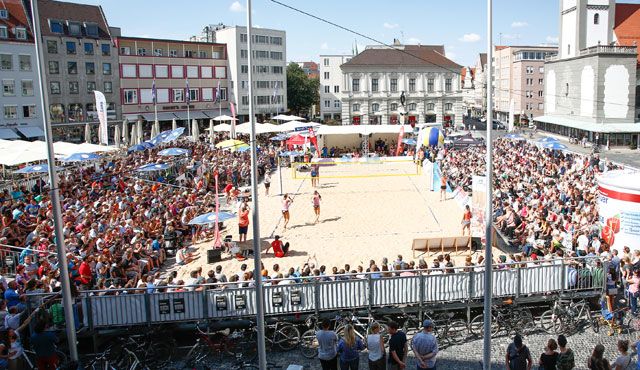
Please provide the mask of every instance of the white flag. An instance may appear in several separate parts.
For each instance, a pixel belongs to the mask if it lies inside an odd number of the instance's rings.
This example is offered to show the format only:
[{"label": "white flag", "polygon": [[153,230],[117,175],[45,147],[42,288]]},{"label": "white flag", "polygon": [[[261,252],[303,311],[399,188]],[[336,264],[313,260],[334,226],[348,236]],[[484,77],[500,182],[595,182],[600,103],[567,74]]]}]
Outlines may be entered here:
[{"label": "white flag", "polygon": [[101,91],[94,90],[96,103],[96,109],[98,117],[100,123],[99,128],[99,138],[100,144],[108,145],[107,113],[106,100],[104,95]]}]

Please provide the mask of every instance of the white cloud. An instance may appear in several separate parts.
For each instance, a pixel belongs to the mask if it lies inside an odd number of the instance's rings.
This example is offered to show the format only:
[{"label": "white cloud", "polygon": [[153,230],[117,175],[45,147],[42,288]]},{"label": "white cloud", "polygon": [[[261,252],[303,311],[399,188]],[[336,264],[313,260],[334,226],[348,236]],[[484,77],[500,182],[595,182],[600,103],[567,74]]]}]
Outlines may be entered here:
[{"label": "white cloud", "polygon": [[414,37],[409,37],[405,42],[405,44],[410,45],[420,44],[421,42],[422,41],[418,38]]},{"label": "white cloud", "polygon": [[548,43],[557,44],[559,42],[559,38],[556,36],[547,36],[546,38],[546,42]]},{"label": "white cloud", "polygon": [[235,1],[230,5],[229,10],[233,12],[242,12],[245,10],[242,4],[238,1]]},{"label": "white cloud", "polygon": [[520,28],[527,27],[528,25],[528,23],[524,21],[513,21],[511,25],[512,28]]},{"label": "white cloud", "polygon": [[328,47],[328,43],[327,42],[323,42],[320,47],[322,50],[326,50],[330,47]]},{"label": "white cloud", "polygon": [[519,39],[522,36],[519,34],[501,34],[501,38],[507,40]]},{"label": "white cloud", "polygon": [[459,37],[459,41],[466,42],[476,42],[480,40],[481,38],[478,34],[474,33],[470,33],[468,34],[464,34],[460,39]]},{"label": "white cloud", "polygon": [[399,27],[400,26],[396,23],[391,23],[385,22],[384,24],[383,22],[383,27],[387,29],[394,29]]}]

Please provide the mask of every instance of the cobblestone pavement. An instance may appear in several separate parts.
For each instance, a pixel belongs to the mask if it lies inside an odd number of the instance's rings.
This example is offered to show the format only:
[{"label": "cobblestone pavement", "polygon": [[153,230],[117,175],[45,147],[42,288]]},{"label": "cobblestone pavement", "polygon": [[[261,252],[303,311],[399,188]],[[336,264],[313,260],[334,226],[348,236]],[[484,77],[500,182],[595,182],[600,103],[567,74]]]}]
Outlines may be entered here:
[{"label": "cobblestone pavement", "polygon": [[[573,349],[576,355],[576,369],[587,369],[586,362],[596,344],[601,343],[606,347],[605,356],[612,363],[617,355],[616,346],[618,339],[629,339],[633,342],[638,337],[636,333],[629,336],[619,335],[609,336],[605,333],[595,333],[589,329],[588,330],[568,337],[569,347]],[[460,345],[452,346],[442,349],[439,353],[437,366],[438,370],[477,370],[482,369],[481,363],[482,357],[482,340],[473,340]],[[309,360],[303,357],[298,349],[288,352],[268,352],[268,362],[276,364],[286,370],[288,365],[293,364],[302,365],[305,370],[321,370],[318,359]],[[492,369],[504,369],[505,350],[512,339],[504,336],[492,339]],[[534,362],[534,369],[537,369],[537,360],[542,352],[548,339],[554,337],[546,334],[534,334],[524,338],[525,343],[531,351]],[[231,370],[235,368],[232,362],[219,362],[211,365],[210,369],[221,370]],[[359,369],[368,369],[366,352],[362,352]],[[416,362],[409,353],[410,360],[407,369],[416,369]]]}]

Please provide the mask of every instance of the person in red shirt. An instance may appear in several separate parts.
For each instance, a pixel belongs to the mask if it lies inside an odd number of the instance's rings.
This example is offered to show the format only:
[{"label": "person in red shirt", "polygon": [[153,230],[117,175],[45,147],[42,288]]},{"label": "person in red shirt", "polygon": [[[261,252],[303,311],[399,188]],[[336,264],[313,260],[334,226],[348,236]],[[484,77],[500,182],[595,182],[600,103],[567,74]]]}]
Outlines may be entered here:
[{"label": "person in red shirt", "polygon": [[271,249],[273,249],[275,257],[280,258],[285,257],[288,252],[289,248],[289,244],[288,242],[283,245],[283,244],[278,235],[276,235],[274,239],[275,239],[270,245],[270,247],[264,252],[267,253]]},{"label": "person in red shirt", "polygon": [[247,205],[243,205],[238,214],[239,218],[238,224],[239,228],[239,241],[241,242],[246,241],[249,223],[249,208]]},{"label": "person in red shirt", "polygon": [[92,273],[90,264],[92,257],[91,255],[86,255],[83,259],[82,263],[80,265],[78,270],[79,276],[77,279],[77,281],[86,286],[90,284],[92,280]]}]

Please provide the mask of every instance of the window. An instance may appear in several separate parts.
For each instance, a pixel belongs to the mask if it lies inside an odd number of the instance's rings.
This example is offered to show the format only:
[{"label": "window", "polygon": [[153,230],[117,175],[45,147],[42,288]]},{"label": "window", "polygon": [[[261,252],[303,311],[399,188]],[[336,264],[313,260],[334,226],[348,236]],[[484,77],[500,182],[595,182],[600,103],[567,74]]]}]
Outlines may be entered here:
[{"label": "window", "polygon": [[185,50],[184,53],[184,57],[187,58],[193,58],[197,55],[196,54],[194,51],[189,50]]},{"label": "window", "polygon": [[199,90],[197,89],[189,89],[189,100],[192,101],[198,101],[199,99]]},{"label": "window", "polygon": [[241,58],[247,58],[248,54],[247,50],[245,49],[241,49]]},{"label": "window", "polygon": [[599,15],[597,12],[595,15],[594,13],[593,23],[596,25],[600,24],[599,23]]},{"label": "window", "polygon": [[65,118],[65,112],[64,105],[60,104],[50,104],[50,110],[49,108],[51,121],[56,123],[63,122]]},{"label": "window", "polygon": [[334,100],[334,108],[340,108],[340,100]]},{"label": "window", "polygon": [[538,103],[538,110],[543,110],[544,108],[544,104],[542,103]]},{"label": "window", "polygon": [[378,78],[372,78],[371,83],[371,91],[374,92],[378,92],[379,88],[379,82]]},{"label": "window", "polygon": [[249,104],[249,100],[248,96],[242,96],[241,103],[243,105],[247,105]]},{"label": "window", "polygon": [[62,34],[64,33],[64,26],[62,22],[60,21],[50,20],[49,23],[51,32],[53,33]]},{"label": "window", "polygon": [[110,44],[103,44],[105,43],[101,44],[101,50],[102,56],[110,56],[111,54],[111,48]]},{"label": "window", "polygon": [[352,110],[354,112],[359,112],[360,110],[360,104],[356,103],[354,105],[353,103]]},{"label": "window", "polygon": [[146,49],[144,48],[138,48],[137,51],[137,55],[140,56],[146,56]]},{"label": "window", "polygon": [[398,82],[397,78],[394,78],[390,79],[390,91],[393,92],[397,92],[398,90]]},{"label": "window", "polygon": [[435,111],[435,104],[433,103],[427,103],[426,107],[426,111],[428,112],[432,112]]},{"label": "window", "polygon": [[212,59],[222,59],[223,57],[223,53],[220,51],[212,51]]},{"label": "window", "polygon": [[53,95],[58,95],[61,93],[60,82],[56,81],[51,81],[50,84],[50,93]]},{"label": "window", "polygon": [[270,43],[274,45],[282,45],[283,41],[282,37],[270,37]]},{"label": "window", "polygon": [[281,52],[277,52],[271,51],[270,54],[271,59],[278,60],[283,60],[283,53]]},{"label": "window", "polygon": [[17,106],[15,105],[5,105],[4,108],[4,118],[7,119],[13,119],[17,118]]},{"label": "window", "polygon": [[539,91],[538,92],[538,97],[541,97],[542,99],[543,95],[543,91],[541,90]]},{"label": "window", "polygon": [[34,96],[34,87],[33,80],[23,80],[21,81],[22,89],[22,96]]},{"label": "window", "polygon": [[163,53],[163,49],[159,48],[155,48],[157,49],[154,49],[153,55],[159,57],[163,56],[164,52]]},{"label": "window", "polygon": [[0,26],[0,38],[8,38],[8,34],[7,27],[5,26]]},{"label": "window", "polygon": [[85,64],[86,74],[89,75],[94,75],[95,73],[95,63],[93,62],[86,62]]},{"label": "window", "polygon": [[76,54],[76,43],[72,41],[68,41],[67,43],[66,41],[66,48],[67,54],[71,55]]},{"label": "window", "polygon": [[138,97],[137,90],[133,89],[125,89],[123,92],[124,104],[137,104],[138,100]]},{"label": "window", "polygon": [[569,92],[569,83],[566,83],[565,86],[565,96],[568,96]]},{"label": "window", "polygon": [[241,65],[241,73],[246,73],[244,74],[248,73],[248,65]]},{"label": "window", "polygon": [[87,92],[89,93],[93,93],[94,90],[96,90],[96,82],[94,81],[87,81]]},{"label": "window", "polygon": [[222,101],[226,101],[228,99],[227,92],[227,88],[225,87],[221,87],[220,90],[220,100]]},{"label": "window", "polygon": [[87,42],[88,43],[84,43],[84,51],[85,55],[93,55],[94,53],[94,48],[93,43]]},{"label": "window", "polygon": [[329,72],[324,72],[324,79],[329,79],[330,77],[328,76],[330,76]]},{"label": "window", "polygon": [[543,74],[544,72],[544,66],[540,66],[539,69],[539,73]]},{"label": "window", "polygon": [[152,89],[140,89],[139,92],[139,98],[140,104],[152,104],[153,102],[153,94]]},{"label": "window", "polygon": [[272,66],[271,69],[272,73],[275,74],[283,74],[283,70],[284,70],[282,66]]},{"label": "window", "polygon": [[452,90],[452,80],[451,78],[447,78],[446,80],[445,78],[445,92],[451,92]]},{"label": "window", "polygon": [[201,100],[204,101],[213,101],[214,99],[214,97],[213,88],[202,88],[201,91]]},{"label": "window", "polygon": [[15,35],[16,39],[22,40],[26,40],[27,38],[27,33],[25,28],[23,27],[16,27],[15,30]]},{"label": "window", "polygon": [[411,112],[412,111],[416,111],[417,109],[417,104],[415,103],[410,103],[409,105],[408,103],[407,110]]},{"label": "window", "polygon": [[12,55],[10,54],[0,54],[0,70],[12,70],[13,66],[12,59]]},{"label": "window", "polygon": [[79,83],[76,81],[70,81],[69,84],[69,93],[72,94],[78,94],[79,92]]},{"label": "window", "polygon": [[155,77],[158,78],[167,78],[169,77],[168,72],[169,67],[165,65],[155,65]]},{"label": "window", "polygon": [[153,70],[152,65],[139,65],[138,68],[138,77],[141,78],[152,78],[153,76]]},{"label": "window", "polygon": [[545,80],[541,78],[541,80],[540,78],[538,83],[540,84],[538,85],[543,85],[544,81]]},{"label": "window", "polygon": [[103,92],[106,93],[112,93],[113,91],[113,86],[111,81],[105,81],[103,85]]},{"label": "window", "polygon": [[174,78],[184,78],[184,70],[183,66],[177,66],[173,65],[172,67],[171,65],[171,77]]},{"label": "window", "polygon": [[200,73],[202,78],[213,78],[213,68],[210,66],[203,66],[201,67],[200,68]]},{"label": "window", "polygon": [[373,103],[371,106],[371,111],[374,112],[374,113],[379,111],[379,104],[377,103]]},{"label": "window", "polygon": [[390,110],[393,111],[397,111],[398,109],[398,104],[396,103],[391,103],[390,106]]},{"label": "window", "polygon": [[244,43],[248,42],[247,41],[247,34],[240,34],[240,41]]},{"label": "window", "polygon": [[173,89],[173,102],[184,102],[184,89]]},{"label": "window", "polygon": [[8,10],[6,9],[0,9],[0,19],[8,19]]},{"label": "window", "polygon": [[257,43],[265,44],[269,43],[269,39],[268,36],[256,35],[254,37],[254,42]]},{"label": "window", "polygon": [[77,62],[67,62],[67,73],[70,74],[74,75],[78,73],[77,68]]},{"label": "window", "polygon": [[410,78],[409,81],[409,92],[415,92],[416,90],[416,82],[415,78]]},{"label": "window", "polygon": [[207,58],[207,52],[205,51],[199,51],[198,53],[198,57],[201,58]]},{"label": "window", "polygon": [[[215,66],[215,78],[220,79],[226,79],[227,77],[226,71],[226,67],[222,66]],[[264,67],[265,71],[263,72],[266,73],[268,72],[268,67]]]},{"label": "window", "polygon": [[95,38],[99,37],[99,29],[97,25],[95,24],[89,24],[85,23],[85,31],[87,36],[91,37],[95,37]]},{"label": "window", "polygon": [[339,85],[334,85],[334,93],[339,93],[340,91]]},{"label": "window", "polygon": [[324,93],[330,93],[330,86],[324,86]]},{"label": "window", "polygon": [[23,110],[23,117],[26,118],[32,118],[36,117],[36,106],[34,105],[24,105],[26,106],[22,106]]},{"label": "window", "polygon": [[7,80],[2,80],[3,90],[3,96],[15,96],[15,80],[5,79]]},{"label": "window", "polygon": [[451,103],[445,103],[444,108],[446,113],[447,112],[451,112],[453,109],[453,104]]},{"label": "window", "polygon": [[169,52],[169,56],[172,57],[177,57],[177,50],[170,50]]},{"label": "window", "polygon": [[329,58],[324,58],[323,61],[324,66],[329,66]]},{"label": "window", "polygon": [[19,55],[19,65],[20,71],[31,71],[32,69],[31,63],[31,59],[30,55]]},{"label": "window", "polygon": [[254,58],[259,59],[267,59],[270,57],[269,52],[270,51],[260,50],[255,50],[253,51],[254,55]]},{"label": "window", "polygon": [[58,50],[57,41],[53,40],[47,40],[47,52],[50,54],[57,54],[58,52]]},{"label": "window", "polygon": [[569,45],[571,44],[567,45],[567,54],[570,54],[571,52],[571,45]]},{"label": "window", "polygon": [[50,61],[48,62],[49,70],[49,74],[58,74],[60,73],[59,68],[59,62],[57,61]]},{"label": "window", "polygon": [[122,64],[121,67],[122,78],[133,78],[137,77],[137,70],[136,65],[130,64]]},{"label": "window", "polygon": [[68,22],[68,31],[70,35],[75,36],[82,36],[82,27],[80,23],[72,22]]},{"label": "window", "polygon": [[325,100],[324,103],[324,107],[326,108],[330,108],[331,104],[331,100]]},{"label": "window", "polygon": [[83,106],[82,104],[76,103],[74,104],[69,104],[68,109],[68,118],[70,122],[78,121],[82,121],[84,119],[83,110],[84,112]]},{"label": "window", "polygon": [[102,66],[103,75],[111,75],[112,73],[111,63],[103,63]]},{"label": "window", "polygon": [[358,78],[354,78],[352,81],[352,91],[355,92],[359,92],[360,90],[359,82],[360,82]]}]

